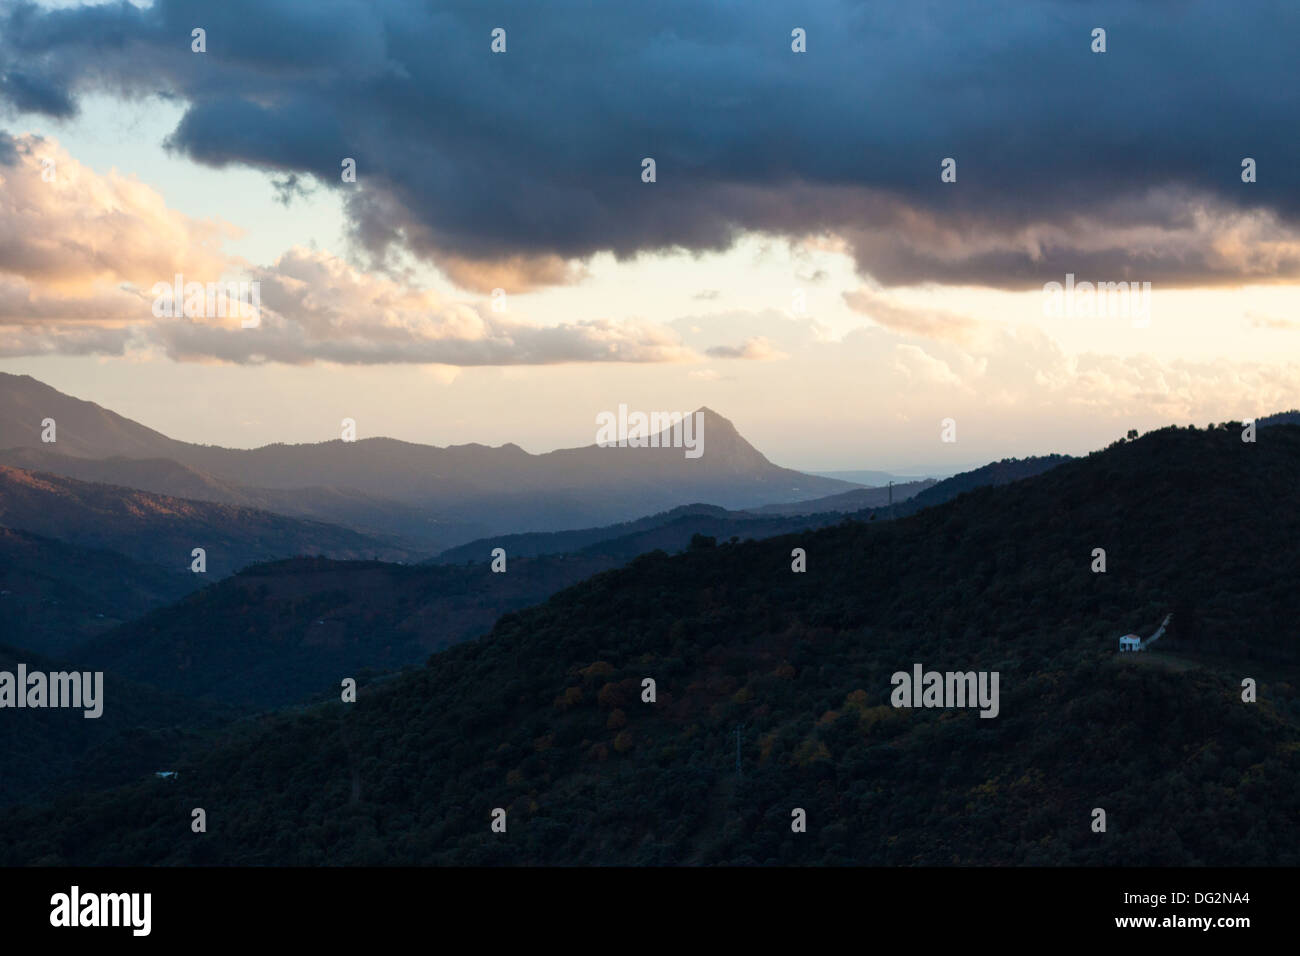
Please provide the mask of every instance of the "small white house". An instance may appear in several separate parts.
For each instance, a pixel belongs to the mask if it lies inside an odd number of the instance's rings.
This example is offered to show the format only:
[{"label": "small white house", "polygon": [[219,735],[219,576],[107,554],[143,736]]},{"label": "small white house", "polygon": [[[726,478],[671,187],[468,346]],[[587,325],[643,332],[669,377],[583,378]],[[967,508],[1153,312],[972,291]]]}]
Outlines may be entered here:
[{"label": "small white house", "polygon": [[1133,633],[1120,637],[1120,652],[1135,652],[1140,650],[1141,646],[1141,638]]}]

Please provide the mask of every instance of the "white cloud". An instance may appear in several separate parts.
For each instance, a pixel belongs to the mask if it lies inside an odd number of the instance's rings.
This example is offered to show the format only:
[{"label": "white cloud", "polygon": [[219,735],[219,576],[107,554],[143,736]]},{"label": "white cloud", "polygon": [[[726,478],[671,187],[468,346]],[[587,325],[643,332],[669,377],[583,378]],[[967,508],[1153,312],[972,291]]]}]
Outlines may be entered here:
[{"label": "white cloud", "polygon": [[893,367],[911,382],[948,387],[962,385],[963,381],[945,362],[931,355],[919,347],[906,344],[899,344],[894,347],[895,361]]},{"label": "white cloud", "polygon": [[[222,252],[222,242],[239,234],[230,224],[194,220],[170,209],[156,190],[114,171],[103,176],[80,164],[54,142],[28,135],[13,138],[12,164],[0,166],[0,356],[112,353],[156,345],[174,360],[301,364],[322,361],[356,364],[423,363],[452,366],[617,362],[644,363],[699,361],[701,356],[671,328],[648,321],[578,320],[542,325],[512,313],[496,313],[487,305],[447,299],[429,290],[360,270],[329,253],[294,247],[269,267],[257,268]],[[171,283],[178,274],[188,283],[238,278],[260,282],[261,320],[258,328],[244,329],[237,317],[155,319],[152,310],[154,284]],[[562,262],[518,259],[460,274],[461,284],[521,291],[534,284],[558,281],[568,267]],[[46,157],[54,161],[54,181],[41,179]]]}]

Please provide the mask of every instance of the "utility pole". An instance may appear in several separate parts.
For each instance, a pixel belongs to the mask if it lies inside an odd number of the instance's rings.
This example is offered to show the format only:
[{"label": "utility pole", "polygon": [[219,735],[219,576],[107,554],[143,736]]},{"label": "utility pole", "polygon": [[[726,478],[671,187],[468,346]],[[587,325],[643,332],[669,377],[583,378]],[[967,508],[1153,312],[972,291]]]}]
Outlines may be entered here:
[{"label": "utility pole", "polygon": [[892,488],[893,488],[894,481],[890,480],[888,484],[889,492],[889,504],[891,520],[894,519],[895,515],[893,504]]}]

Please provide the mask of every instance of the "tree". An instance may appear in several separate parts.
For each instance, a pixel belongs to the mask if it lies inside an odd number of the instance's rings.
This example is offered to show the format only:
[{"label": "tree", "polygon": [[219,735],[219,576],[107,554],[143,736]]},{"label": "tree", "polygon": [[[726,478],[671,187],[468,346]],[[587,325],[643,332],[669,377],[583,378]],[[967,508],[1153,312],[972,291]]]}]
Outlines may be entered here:
[{"label": "tree", "polygon": [[708,536],[698,533],[692,535],[690,543],[690,550],[697,551],[716,548],[716,538],[712,536]]}]

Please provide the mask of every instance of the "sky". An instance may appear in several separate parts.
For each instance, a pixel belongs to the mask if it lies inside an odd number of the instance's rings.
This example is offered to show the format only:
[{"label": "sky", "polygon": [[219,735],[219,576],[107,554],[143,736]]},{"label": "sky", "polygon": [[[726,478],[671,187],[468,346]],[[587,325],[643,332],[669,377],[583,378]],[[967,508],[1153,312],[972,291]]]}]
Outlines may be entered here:
[{"label": "sky", "polygon": [[[28,374],[181,439],[241,447],[338,438],[341,418],[355,418],[359,433],[438,444],[513,442],[533,452],[591,443],[602,410],[717,410],[774,462],[807,470],[941,468],[1048,452],[1085,453],[1134,428],[1243,419],[1300,405],[1300,154],[1300,97],[1292,76],[1300,9],[1288,3],[771,3],[409,2],[405,0],[246,0],[79,4],[0,1],[0,371]],[[155,283],[256,280],[262,311],[256,329],[228,316],[155,316]],[[1087,282],[1132,283],[1136,294],[1067,299],[1044,290]],[[955,421],[956,442],[941,442],[943,419]]]}]

